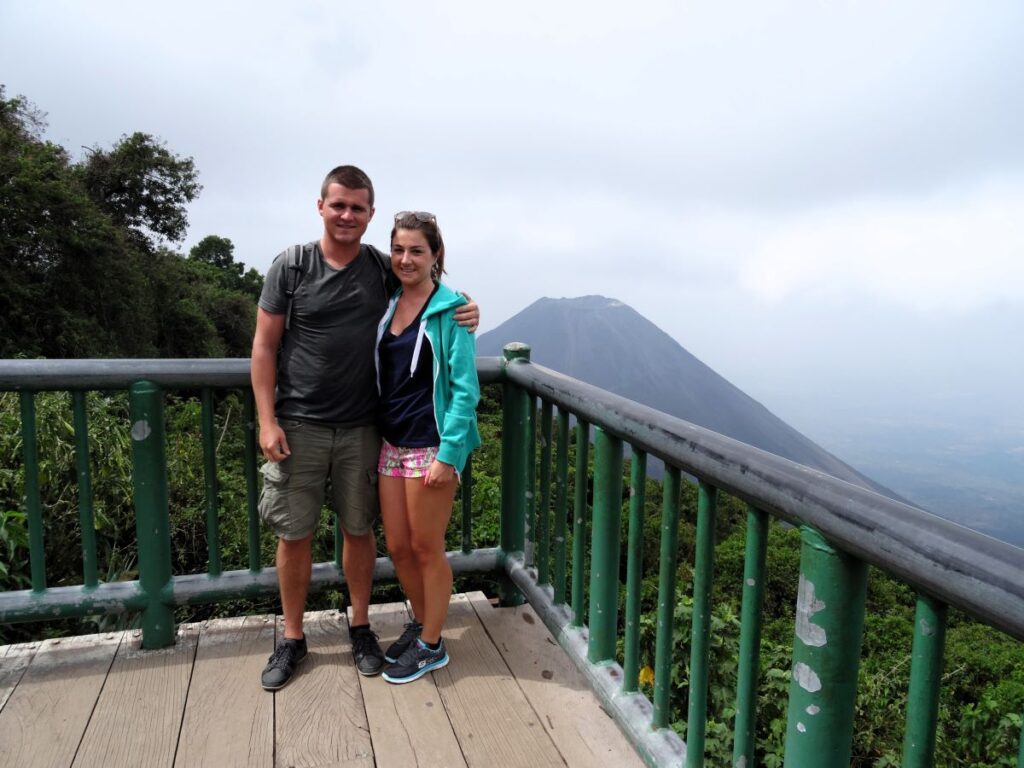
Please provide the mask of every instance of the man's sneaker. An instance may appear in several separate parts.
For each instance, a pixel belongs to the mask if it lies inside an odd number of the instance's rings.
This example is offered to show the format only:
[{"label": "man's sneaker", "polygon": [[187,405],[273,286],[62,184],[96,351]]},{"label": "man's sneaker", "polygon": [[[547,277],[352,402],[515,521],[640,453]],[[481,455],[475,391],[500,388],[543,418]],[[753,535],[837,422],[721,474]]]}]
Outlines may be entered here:
[{"label": "man's sneaker", "polygon": [[352,643],[355,665],[359,673],[365,676],[374,676],[380,673],[384,666],[384,655],[378,643],[378,636],[370,630],[369,626],[361,626],[350,629],[350,638]]},{"label": "man's sneaker", "polygon": [[421,639],[417,639],[401,656],[396,663],[390,665],[383,674],[383,679],[390,683],[399,684],[410,682],[420,678],[428,672],[445,667],[450,661],[442,638],[437,650],[433,650],[427,647]]},{"label": "man's sneaker", "polygon": [[291,678],[295,669],[307,656],[307,645],[304,637],[298,640],[284,639],[282,643],[276,647],[261,675],[261,683],[264,690],[275,691],[283,687]]},{"label": "man's sneaker", "polygon": [[395,663],[399,658],[419,636],[422,630],[422,624],[415,620],[404,624],[404,630],[397,640],[391,644],[385,653],[385,660],[389,663]]}]

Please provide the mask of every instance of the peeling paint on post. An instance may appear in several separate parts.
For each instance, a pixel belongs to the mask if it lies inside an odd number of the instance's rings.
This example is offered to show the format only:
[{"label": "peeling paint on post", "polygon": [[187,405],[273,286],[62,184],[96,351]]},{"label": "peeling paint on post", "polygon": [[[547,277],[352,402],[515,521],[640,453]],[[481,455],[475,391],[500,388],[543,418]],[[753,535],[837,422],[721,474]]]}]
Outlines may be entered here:
[{"label": "peeling paint on post", "polygon": [[867,567],[863,562],[837,551],[815,530],[806,527],[801,529],[803,543],[793,658],[793,677],[790,688],[785,763],[788,768],[846,768],[850,761],[857,678],[863,630]]},{"label": "peeling paint on post", "polygon": [[827,634],[824,628],[812,622],[814,615],[826,607],[825,603],[816,597],[814,583],[809,581],[802,572],[799,577],[798,598],[796,613],[796,636],[807,645],[818,647],[826,645],[827,640]]}]

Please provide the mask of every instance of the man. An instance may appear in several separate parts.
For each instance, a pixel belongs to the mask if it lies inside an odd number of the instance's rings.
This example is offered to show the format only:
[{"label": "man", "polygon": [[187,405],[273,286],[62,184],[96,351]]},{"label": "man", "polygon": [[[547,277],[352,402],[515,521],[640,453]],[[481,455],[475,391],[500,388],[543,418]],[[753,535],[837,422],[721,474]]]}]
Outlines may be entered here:
[{"label": "man", "polygon": [[[316,206],[324,224],[321,239],[278,255],[270,268],[259,303],[251,364],[252,383],[259,420],[259,445],[266,459],[260,516],[278,537],[276,561],[284,622],[284,636],[262,673],[261,684],[266,691],[283,688],[307,653],[302,621],[312,568],[312,544],[327,486],[343,533],[343,570],[348,584],[352,615],[350,634],[356,666],[361,674],[371,676],[382,672],[385,658],[369,625],[368,611],[376,551],[373,527],[378,512],[377,463],[380,442],[375,424],[377,397],[374,352],[377,325],[396,286],[387,257],[360,241],[375,211],[372,181],[355,166],[338,166],[325,177]],[[474,330],[480,313],[472,303],[456,319]]]}]

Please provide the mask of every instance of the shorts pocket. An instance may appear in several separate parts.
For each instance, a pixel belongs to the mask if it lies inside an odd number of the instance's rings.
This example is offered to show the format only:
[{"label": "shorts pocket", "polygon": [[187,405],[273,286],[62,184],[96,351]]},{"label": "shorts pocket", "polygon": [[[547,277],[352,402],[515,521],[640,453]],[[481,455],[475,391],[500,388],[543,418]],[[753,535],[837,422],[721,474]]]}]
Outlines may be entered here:
[{"label": "shorts pocket", "polygon": [[285,525],[289,516],[288,487],[289,473],[282,470],[280,463],[267,461],[260,469],[264,481],[258,506],[260,518],[266,524],[278,535],[283,535]]}]

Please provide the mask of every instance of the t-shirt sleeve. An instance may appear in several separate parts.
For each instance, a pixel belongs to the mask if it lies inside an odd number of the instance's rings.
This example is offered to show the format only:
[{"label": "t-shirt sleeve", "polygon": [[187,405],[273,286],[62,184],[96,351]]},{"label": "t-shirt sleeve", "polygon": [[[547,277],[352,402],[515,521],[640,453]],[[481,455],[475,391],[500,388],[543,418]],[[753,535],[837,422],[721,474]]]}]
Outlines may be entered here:
[{"label": "t-shirt sleeve", "polygon": [[284,314],[287,309],[286,287],[284,283],[288,250],[280,254],[274,259],[267,273],[259,301],[257,306],[272,314]]}]

